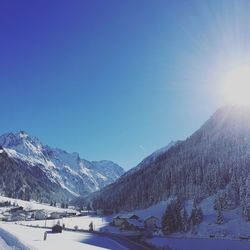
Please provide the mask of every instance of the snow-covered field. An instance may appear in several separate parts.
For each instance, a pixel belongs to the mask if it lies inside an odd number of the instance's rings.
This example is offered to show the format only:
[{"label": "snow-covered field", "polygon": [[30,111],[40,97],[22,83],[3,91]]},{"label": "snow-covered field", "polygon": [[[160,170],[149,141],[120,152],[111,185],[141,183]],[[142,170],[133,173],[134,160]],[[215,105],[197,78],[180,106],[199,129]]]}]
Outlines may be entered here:
[{"label": "snow-covered field", "polygon": [[[204,217],[202,223],[196,228],[194,233],[175,233],[168,237],[155,237],[147,241],[156,246],[168,245],[176,250],[193,250],[200,249],[200,246],[206,246],[205,250],[210,249],[227,250],[250,249],[250,241],[242,240],[238,240],[242,236],[250,236],[250,223],[246,222],[242,216],[240,208],[233,210],[223,210],[224,220],[224,224],[220,225],[216,224],[216,215],[213,206],[214,197],[212,196],[202,201],[199,205],[202,209]],[[43,236],[45,229],[33,227],[51,227],[58,223],[58,219],[53,220],[25,221],[13,223],[1,223],[0,227],[14,235],[18,238],[25,241],[25,245],[29,245],[34,246],[38,249],[50,249],[48,248],[40,248],[50,243],[43,242]],[[103,231],[107,230],[110,232],[126,234],[128,232],[120,232],[118,228],[109,225],[114,215],[109,217],[87,216],[81,216],[59,219],[60,225],[65,224],[65,228],[73,229],[77,226],[78,229],[88,230],[92,221],[96,231]],[[78,241],[96,243],[94,239],[88,234],[72,232],[65,232],[61,235],[48,235],[49,240],[53,246],[64,241],[64,245],[71,244],[76,245],[80,244],[82,250],[84,245]],[[157,204],[143,210],[137,210],[133,212],[138,215],[143,219],[149,216],[153,215],[161,219],[162,215],[166,208],[169,201],[162,201]],[[47,205],[34,202],[30,202],[2,197],[0,195],[0,201],[9,201],[17,203],[27,209],[43,209],[47,211],[65,211],[65,209],[58,208]],[[192,201],[186,201],[186,210],[190,215],[192,208]],[[0,237],[0,249],[13,249],[8,247],[4,241]],[[108,243],[104,243],[99,238],[99,246],[108,247]],[[18,227],[21,232],[28,232],[18,235]],[[34,226],[32,227],[25,227],[21,225]],[[213,235],[214,239],[208,239]],[[0,208],[3,212],[5,208]],[[88,245],[87,249],[91,249]],[[27,233],[27,240],[25,237]]]},{"label": "snow-covered field", "polygon": [[68,232],[64,231],[60,234],[48,234],[45,242],[44,239],[44,235],[45,229],[35,228],[18,225],[11,223],[0,223],[0,242],[0,250],[4,249],[9,250],[9,249],[32,250],[52,250],[56,249],[65,250],[85,250],[83,249],[90,250],[94,249],[98,250],[101,249],[126,250],[126,248],[122,246],[118,243],[109,238],[104,237],[90,234],[86,233]]},{"label": "snow-covered field", "polygon": [[93,222],[94,230],[98,231],[99,230],[104,227],[108,226],[109,222],[112,218],[104,217],[84,216],[78,216],[80,217],[76,217],[66,218],[61,219],[47,220],[45,223],[45,220],[33,221],[25,221],[19,222],[17,223],[22,223],[23,225],[44,227],[46,222],[46,227],[51,227],[58,223],[58,220],[62,226],[64,223],[66,228],[73,229],[77,226],[79,230],[80,229],[89,230],[89,225],[92,221]]},{"label": "snow-covered field", "polygon": [[[9,198],[4,196],[0,196],[0,202],[10,201],[12,204],[14,203],[19,205],[20,206],[24,207],[24,209],[29,210],[44,210],[50,212],[56,212],[54,211],[62,212],[66,211],[71,212],[76,212],[75,210],[69,209],[65,209],[51,206],[48,204],[42,204],[35,201],[26,201],[18,199]],[[4,207],[0,207],[0,211],[2,211],[6,208]]]}]

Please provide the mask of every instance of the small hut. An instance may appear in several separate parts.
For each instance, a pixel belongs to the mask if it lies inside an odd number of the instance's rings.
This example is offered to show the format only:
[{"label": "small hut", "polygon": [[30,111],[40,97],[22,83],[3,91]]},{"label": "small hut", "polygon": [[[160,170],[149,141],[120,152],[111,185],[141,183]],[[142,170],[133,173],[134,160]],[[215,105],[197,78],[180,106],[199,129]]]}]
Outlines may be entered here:
[{"label": "small hut", "polygon": [[52,227],[52,233],[62,233],[62,226],[61,226],[57,224],[56,225]]}]

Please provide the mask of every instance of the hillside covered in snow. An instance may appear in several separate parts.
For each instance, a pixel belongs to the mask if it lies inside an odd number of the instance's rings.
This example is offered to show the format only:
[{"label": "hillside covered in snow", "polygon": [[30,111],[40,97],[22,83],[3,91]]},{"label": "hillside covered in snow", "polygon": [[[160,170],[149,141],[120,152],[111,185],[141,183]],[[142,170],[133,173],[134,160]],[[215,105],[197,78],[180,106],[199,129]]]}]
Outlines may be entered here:
[{"label": "hillside covered in snow", "polygon": [[79,153],[69,153],[63,150],[56,148],[52,148],[43,144],[35,137],[29,135],[22,131],[17,133],[10,133],[0,136],[0,174],[0,193],[11,197],[25,199],[31,199],[43,201],[56,200],[60,201],[81,195],[85,195],[97,190],[111,183],[124,173],[124,170],[118,165],[110,161],[99,161],[91,162],[80,158]]},{"label": "hillside covered in snow", "polygon": [[250,113],[249,109],[243,107],[227,106],[220,109],[199,129],[192,135],[184,141],[180,141],[166,150],[162,151],[150,158],[143,161],[133,170],[124,175],[112,184],[91,195],[91,199],[95,208],[100,208],[126,210],[130,210],[146,208],[170,197],[178,197],[182,200],[194,199],[198,202],[212,195],[218,194],[218,198],[221,202],[222,209],[234,209],[238,207],[243,208],[244,214],[249,217],[250,197],[250,177],[249,173],[250,159]]}]

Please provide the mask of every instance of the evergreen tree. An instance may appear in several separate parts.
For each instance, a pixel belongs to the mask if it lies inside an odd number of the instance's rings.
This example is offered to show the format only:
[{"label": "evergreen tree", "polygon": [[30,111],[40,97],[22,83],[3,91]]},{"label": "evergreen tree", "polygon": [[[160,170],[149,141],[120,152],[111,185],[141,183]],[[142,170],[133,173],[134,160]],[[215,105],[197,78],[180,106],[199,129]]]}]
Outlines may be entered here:
[{"label": "evergreen tree", "polygon": [[246,180],[245,187],[245,189],[243,199],[243,214],[246,220],[246,221],[250,221],[250,176],[248,176]]},{"label": "evergreen tree", "polygon": [[182,230],[182,205],[180,199],[178,199],[173,202],[173,208],[174,212],[173,214],[175,222],[176,230]]},{"label": "evergreen tree", "polygon": [[162,218],[162,225],[163,231],[165,234],[169,234],[174,232],[183,230],[183,226],[182,207],[181,201],[179,199],[175,199],[177,200],[172,201],[167,207],[165,212]]},{"label": "evergreen tree", "polygon": [[203,219],[203,213],[201,208],[199,207],[198,209],[195,205],[192,210],[190,218],[190,222],[193,226],[197,225],[201,223]]},{"label": "evergreen tree", "polygon": [[197,225],[198,224],[200,224],[202,222],[203,218],[203,213],[201,207],[199,207],[197,211],[196,218]]},{"label": "evergreen tree", "polygon": [[187,210],[186,212],[185,206],[182,211],[182,226],[181,224],[182,228],[182,231],[187,232],[188,232],[189,228],[189,224]]},{"label": "evergreen tree", "polygon": [[163,214],[162,221],[162,229],[165,235],[166,234],[170,234],[175,231],[175,223],[173,215],[173,209],[171,204],[169,204],[166,209],[165,213]]},{"label": "evergreen tree", "polygon": [[220,210],[219,208],[217,211],[217,219],[216,223],[220,225],[224,223],[224,218],[222,212],[221,208]]}]

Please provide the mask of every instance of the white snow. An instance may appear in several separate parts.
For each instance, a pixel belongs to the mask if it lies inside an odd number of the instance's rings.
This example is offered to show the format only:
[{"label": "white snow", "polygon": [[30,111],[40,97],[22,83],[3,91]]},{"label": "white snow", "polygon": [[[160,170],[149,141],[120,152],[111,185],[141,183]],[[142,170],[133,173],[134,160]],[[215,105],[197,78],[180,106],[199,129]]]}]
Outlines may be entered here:
[{"label": "white snow", "polygon": [[52,234],[48,233],[46,241],[44,241],[44,233],[49,230],[44,229],[28,227],[12,224],[0,223],[0,235],[7,242],[9,246],[14,247],[18,249],[29,250],[27,249],[36,250],[50,250],[54,249],[67,250],[73,250],[84,249],[88,250],[97,249],[95,250],[104,249],[119,249],[124,250],[127,249],[123,247],[118,243],[110,239],[101,236],[84,233],[70,232],[64,231],[60,234]]},{"label": "white snow", "polygon": [[[70,212],[77,212],[76,210],[70,209],[65,209],[51,206],[48,204],[42,204],[35,201],[26,201],[18,199],[8,198],[9,197],[0,196],[0,202],[10,201],[12,204],[14,203],[19,205],[20,206],[24,207],[24,209],[33,210],[44,210],[48,212],[56,212],[54,211],[61,212],[67,211]],[[0,212],[5,210],[8,208],[4,207],[0,207]]]},{"label": "white snow", "polygon": [[109,161],[94,162],[90,162],[80,158],[78,153],[69,153],[63,150],[56,148],[51,148],[48,146],[42,144],[37,138],[33,137],[22,131],[18,133],[11,133],[0,136],[0,144],[4,150],[11,158],[25,162],[31,167],[36,166],[40,167],[46,174],[49,179],[53,182],[58,183],[65,189],[75,196],[79,196],[81,188],[78,183],[84,183],[81,185],[85,185],[81,190],[88,190],[91,192],[96,191],[117,179],[124,171],[121,167],[114,163]]},{"label": "white snow", "polygon": [[[76,225],[79,229],[89,230],[89,225],[92,221],[93,222],[94,230],[98,231],[105,227],[107,227],[111,221],[111,217],[106,217],[88,216],[80,216],[76,217],[64,218],[59,220],[61,225],[65,223],[65,228],[74,229]],[[19,222],[25,225],[29,225],[43,227],[45,226],[45,220],[41,220],[37,221],[25,221]],[[51,227],[58,223],[58,219],[53,219],[55,220],[48,220],[46,221],[46,225],[47,227]]]}]

